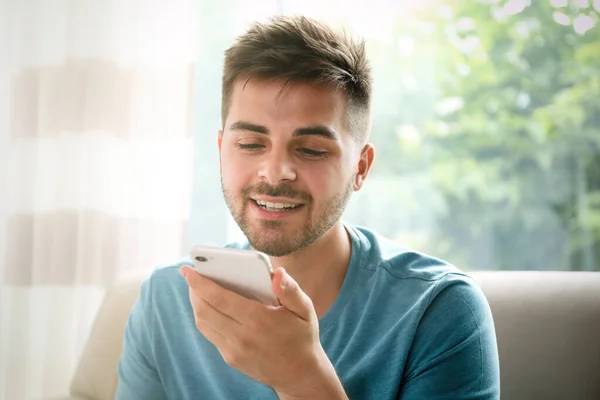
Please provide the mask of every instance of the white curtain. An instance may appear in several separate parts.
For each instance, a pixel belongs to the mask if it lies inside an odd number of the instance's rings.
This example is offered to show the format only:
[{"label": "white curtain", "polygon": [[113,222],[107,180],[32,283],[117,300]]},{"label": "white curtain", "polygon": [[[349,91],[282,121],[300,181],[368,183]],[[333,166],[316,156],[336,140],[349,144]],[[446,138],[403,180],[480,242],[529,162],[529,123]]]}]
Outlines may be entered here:
[{"label": "white curtain", "polygon": [[191,194],[192,154],[191,118],[197,10],[194,0],[107,0],[0,0],[0,399],[48,398],[67,394],[69,382],[106,286],[121,274],[175,260],[185,253]]}]

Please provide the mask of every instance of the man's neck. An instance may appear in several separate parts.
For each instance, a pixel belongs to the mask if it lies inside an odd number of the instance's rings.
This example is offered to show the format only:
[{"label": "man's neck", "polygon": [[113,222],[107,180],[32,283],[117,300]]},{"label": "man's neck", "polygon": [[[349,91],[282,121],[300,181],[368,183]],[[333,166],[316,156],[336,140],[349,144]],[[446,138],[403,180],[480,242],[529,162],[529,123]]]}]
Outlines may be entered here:
[{"label": "man's neck", "polygon": [[351,252],[351,241],[342,222],[338,221],[327,233],[310,246],[288,256],[280,257],[270,257],[273,268],[282,267],[296,280],[302,289],[312,300],[319,318],[323,316],[335,301],[343,283],[349,265]]}]

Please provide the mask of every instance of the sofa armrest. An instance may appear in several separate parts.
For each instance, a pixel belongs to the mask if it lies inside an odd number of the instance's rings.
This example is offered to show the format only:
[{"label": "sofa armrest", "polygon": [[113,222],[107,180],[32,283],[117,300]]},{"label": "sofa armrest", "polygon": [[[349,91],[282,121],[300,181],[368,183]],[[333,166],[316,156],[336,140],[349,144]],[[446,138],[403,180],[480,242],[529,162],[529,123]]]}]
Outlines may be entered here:
[{"label": "sofa armrest", "polygon": [[130,311],[138,296],[142,281],[147,277],[148,272],[120,277],[114,284],[109,287],[97,315],[70,386],[70,393],[73,399],[106,400],[114,400],[118,381],[117,370],[118,361],[121,354],[124,332]]}]

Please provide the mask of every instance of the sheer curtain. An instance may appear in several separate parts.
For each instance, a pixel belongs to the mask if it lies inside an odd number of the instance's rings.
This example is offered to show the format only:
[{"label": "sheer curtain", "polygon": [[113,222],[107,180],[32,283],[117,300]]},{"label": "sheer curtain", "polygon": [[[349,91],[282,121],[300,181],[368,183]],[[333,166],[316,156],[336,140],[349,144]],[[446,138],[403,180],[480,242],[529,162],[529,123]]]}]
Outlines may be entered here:
[{"label": "sheer curtain", "polygon": [[67,394],[70,379],[107,284],[122,274],[178,259],[185,253],[191,194],[193,145],[190,126],[192,103],[197,8],[194,0],[157,1],[126,0],[112,1],[74,0],[70,1],[0,0],[0,251],[1,302],[0,307],[0,399],[45,398]]}]

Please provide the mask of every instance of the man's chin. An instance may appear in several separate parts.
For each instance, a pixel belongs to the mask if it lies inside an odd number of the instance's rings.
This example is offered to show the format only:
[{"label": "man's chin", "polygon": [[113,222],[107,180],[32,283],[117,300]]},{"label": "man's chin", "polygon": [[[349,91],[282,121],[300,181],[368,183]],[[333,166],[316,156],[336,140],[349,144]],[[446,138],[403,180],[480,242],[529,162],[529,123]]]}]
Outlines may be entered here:
[{"label": "man's chin", "polygon": [[296,249],[297,246],[295,246],[291,243],[281,241],[281,238],[272,240],[268,240],[270,238],[263,237],[259,238],[249,238],[250,246],[255,250],[264,253],[269,256],[274,257],[281,257],[293,253]]},{"label": "man's chin", "polygon": [[281,257],[290,254],[299,249],[298,243],[303,241],[298,239],[298,235],[288,231],[285,229],[276,229],[276,227],[265,227],[257,230],[253,230],[246,235],[252,248],[273,257]]}]

